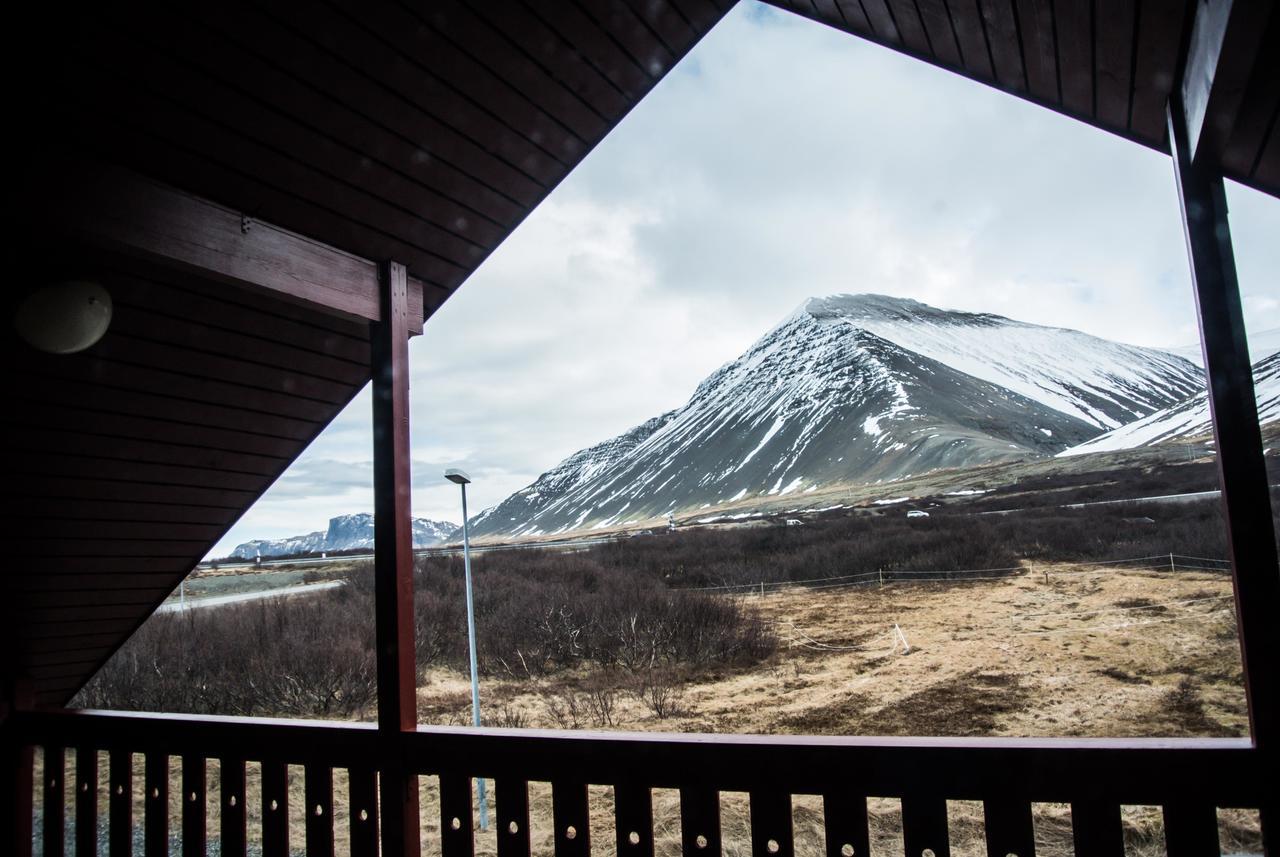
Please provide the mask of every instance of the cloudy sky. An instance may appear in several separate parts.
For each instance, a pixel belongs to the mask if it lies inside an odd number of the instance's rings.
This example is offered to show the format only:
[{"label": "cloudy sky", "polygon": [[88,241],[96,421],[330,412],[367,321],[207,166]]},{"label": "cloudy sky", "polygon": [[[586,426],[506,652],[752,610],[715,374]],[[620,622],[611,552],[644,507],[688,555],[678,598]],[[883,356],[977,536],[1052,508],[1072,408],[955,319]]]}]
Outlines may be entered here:
[{"label": "cloudy sky", "polygon": [[[411,341],[414,515],[459,521],[457,488],[440,479],[444,467],[460,466],[472,474],[471,513],[502,500],[568,455],[684,402],[702,378],[740,352],[809,296],[843,292],[875,292],[915,298],[942,307],[995,312],[1030,322],[1065,326],[1140,345],[1175,346],[1197,342],[1187,262],[1168,157],[887,50],[768,7],[744,1],[728,16],[509,238]],[[322,529],[333,514],[372,510],[370,404],[366,390],[214,549],[215,556],[250,538],[274,538]],[[1229,191],[1237,260],[1250,330],[1280,328],[1280,201],[1234,186]]]}]

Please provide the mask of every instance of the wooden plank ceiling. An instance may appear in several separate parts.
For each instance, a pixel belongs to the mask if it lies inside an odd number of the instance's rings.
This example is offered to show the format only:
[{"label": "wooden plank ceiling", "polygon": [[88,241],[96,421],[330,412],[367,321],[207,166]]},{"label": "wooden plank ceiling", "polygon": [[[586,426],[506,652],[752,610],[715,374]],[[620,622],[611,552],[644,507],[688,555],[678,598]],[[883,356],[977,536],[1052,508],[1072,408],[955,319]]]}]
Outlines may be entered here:
[{"label": "wooden plank ceiling", "polygon": [[[424,312],[429,315],[725,13],[735,0],[435,0],[431,3],[275,0],[224,4],[102,4],[70,14],[52,4],[24,4],[9,22],[29,51],[5,55],[9,115],[19,119],[6,139],[11,165],[30,174],[59,169],[64,159],[115,164],[367,260],[398,260],[424,283]],[[39,234],[27,241],[16,281],[28,287],[63,276],[90,276],[106,284],[116,300],[117,318],[99,346],[73,358],[37,355],[6,333],[6,356],[17,371],[17,404],[5,422],[15,442],[5,504],[22,537],[4,569],[8,673],[32,676],[41,703],[63,704],[367,380],[367,328],[167,267],[62,243],[42,246]],[[1186,0],[775,0],[777,5],[971,77],[1157,149],[1166,149],[1163,109],[1189,22]],[[1277,15],[1272,14],[1261,59],[1223,158],[1231,178],[1280,194],[1280,140],[1276,126]],[[11,235],[23,235],[37,201],[18,197],[5,207]]]},{"label": "wooden plank ceiling", "polygon": [[112,163],[368,260],[401,260],[423,284],[428,315],[724,13],[730,0],[489,3],[376,4],[284,2],[266,4],[138,4],[75,17],[36,18],[17,28],[55,57],[37,86],[16,92],[26,133],[12,139],[33,198],[10,200],[6,217],[27,254],[16,281],[33,285],[69,277],[96,279],[111,292],[117,313],[104,340],[80,356],[42,356],[19,342],[6,324],[5,353],[18,372],[16,404],[5,421],[15,447],[4,497],[17,548],[5,563],[4,640],[13,672],[32,678],[40,704],[64,704],[368,380],[368,327],[150,261],[41,239],[29,222],[52,207],[31,175],[66,174],[64,163]]}]

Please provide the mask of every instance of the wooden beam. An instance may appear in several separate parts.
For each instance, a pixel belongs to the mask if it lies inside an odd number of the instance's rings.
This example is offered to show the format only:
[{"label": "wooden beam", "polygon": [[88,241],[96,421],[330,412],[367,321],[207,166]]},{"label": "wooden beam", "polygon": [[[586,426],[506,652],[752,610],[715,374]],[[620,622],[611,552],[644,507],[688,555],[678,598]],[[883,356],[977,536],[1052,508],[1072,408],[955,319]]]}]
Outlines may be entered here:
[{"label": "wooden beam", "polygon": [[[379,281],[375,263],[177,189],[112,165],[79,164],[68,166],[56,179],[30,178],[25,196],[35,210],[26,212],[35,225],[104,248],[198,274],[233,285],[258,290],[342,317],[375,322],[380,320]],[[424,283],[407,277],[408,333],[421,333],[423,317],[440,304],[439,296],[424,311]]]},{"label": "wooden beam", "polygon": [[418,777],[405,765],[398,741],[400,735],[416,729],[416,688],[410,462],[407,276],[404,266],[390,261],[380,267],[381,319],[372,329],[375,526],[375,594],[378,702],[378,727],[383,746],[381,788],[382,821],[380,827],[384,855],[418,855],[419,847]]},{"label": "wooden beam", "polygon": [[1280,740],[1280,687],[1275,665],[1280,662],[1280,625],[1274,618],[1280,603],[1280,582],[1269,492],[1244,321],[1233,255],[1223,177],[1206,156],[1193,160],[1183,108],[1176,91],[1169,104],[1167,116],[1177,184],[1195,292],[1207,378],[1232,571],[1252,737],[1258,747],[1273,755]]},{"label": "wooden beam", "polygon": [[1271,3],[1266,0],[1199,0],[1195,11],[1180,88],[1184,128],[1190,158],[1195,161],[1206,154],[1215,164],[1225,150],[1261,47]]}]

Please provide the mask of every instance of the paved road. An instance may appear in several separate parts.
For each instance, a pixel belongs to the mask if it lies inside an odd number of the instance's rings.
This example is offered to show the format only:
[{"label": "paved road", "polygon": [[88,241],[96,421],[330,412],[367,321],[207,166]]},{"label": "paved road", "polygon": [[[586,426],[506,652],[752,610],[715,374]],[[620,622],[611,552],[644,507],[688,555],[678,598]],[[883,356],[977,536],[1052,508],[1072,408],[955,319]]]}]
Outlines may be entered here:
[{"label": "paved road", "polygon": [[[581,548],[635,536],[599,536],[560,541],[532,542],[494,545],[471,546],[471,554],[476,555],[496,551],[538,549],[557,550]],[[375,555],[371,552],[362,554],[347,554],[331,557],[319,557],[263,559],[259,562],[244,560],[216,563],[218,569],[256,568],[279,567],[293,565],[320,565],[358,560],[371,559]],[[439,556],[460,555],[463,549],[460,545],[415,549],[414,556]],[[215,566],[213,562],[201,562],[196,569],[209,569]]]},{"label": "paved road", "polygon": [[161,613],[213,607],[279,597],[292,597],[331,589],[345,585],[345,581],[329,581],[219,596],[212,596],[197,598],[187,598],[183,600],[168,600],[159,607],[156,612]]}]

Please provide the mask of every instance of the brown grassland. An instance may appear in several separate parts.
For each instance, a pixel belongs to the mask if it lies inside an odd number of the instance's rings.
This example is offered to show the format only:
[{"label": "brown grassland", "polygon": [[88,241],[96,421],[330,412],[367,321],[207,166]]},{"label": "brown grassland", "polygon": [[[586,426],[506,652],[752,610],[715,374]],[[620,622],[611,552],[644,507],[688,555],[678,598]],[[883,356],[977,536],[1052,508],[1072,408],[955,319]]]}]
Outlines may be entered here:
[{"label": "brown grassland", "polygon": [[[1017,575],[991,580],[790,588],[763,595],[723,596],[773,629],[780,645],[756,664],[670,671],[662,705],[620,670],[602,670],[594,663],[529,677],[489,675],[482,682],[483,707],[488,725],[668,732],[877,735],[1038,736],[1218,736],[1247,734],[1247,720],[1229,577],[1216,571],[1166,572],[1101,565],[1038,562]],[[420,721],[425,724],[469,724],[469,681],[456,667],[440,665],[426,670],[418,691]],[[985,855],[981,804],[953,801],[949,806],[953,854]],[[824,855],[821,798],[799,795],[792,800],[797,855]],[[1125,808],[1129,854],[1164,854],[1162,822],[1157,807]],[[1070,854],[1070,814],[1067,806],[1035,806],[1038,854]],[[749,804],[744,794],[724,793],[721,798],[724,854],[749,855]],[[672,790],[654,790],[655,838],[660,855],[680,853],[679,798]],[[896,799],[870,800],[874,854],[903,853]],[[1256,814],[1240,811],[1220,811],[1223,853],[1260,851]],[[591,852],[614,855],[611,788],[592,786]],[[530,784],[533,853],[552,854],[551,799],[548,784]],[[434,777],[421,778],[424,854],[439,854],[440,814]],[[348,843],[345,771],[335,771],[334,828],[340,853]],[[299,769],[289,810],[295,845],[302,843],[304,802]],[[258,770],[250,765],[250,831],[259,823]],[[476,831],[477,854],[496,854],[496,830]],[[177,763],[173,769],[172,819],[181,816]],[[210,760],[209,795],[217,794],[217,762]],[[209,831],[217,831],[217,804],[211,800]]]},{"label": "brown grassland", "polygon": [[[485,709],[505,723],[550,728],[573,726],[568,710],[575,699],[579,727],[650,731],[873,735],[1134,736],[1247,735],[1247,719],[1229,578],[1219,573],[1166,573],[1066,564],[1044,564],[1013,578],[976,582],[872,585],[821,590],[798,588],[744,599],[775,627],[784,643],[770,660],[752,667],[703,674],[682,685],[673,712],[662,718],[634,693],[616,692],[607,722],[590,700],[601,692],[595,673],[530,681],[490,680],[483,689]],[[469,695],[465,675],[435,670],[418,693],[424,722],[469,723]],[[1132,854],[1164,854],[1163,826],[1158,809],[1133,806],[1125,810],[1127,844]],[[954,801],[950,806],[953,855],[985,855],[980,804]],[[797,855],[816,857],[824,853],[821,800],[797,795],[793,803]],[[1070,854],[1070,812],[1064,805],[1036,805],[1038,854]],[[903,854],[896,800],[872,800],[873,853]],[[1260,850],[1256,816],[1239,810],[1220,813],[1223,853]],[[746,796],[722,795],[725,854],[750,854]],[[678,794],[654,793],[659,853],[680,853]],[[613,854],[611,793],[593,790],[593,852]],[[534,799],[535,852],[551,854],[550,793]],[[476,840],[480,853],[497,853],[492,835]],[[439,824],[434,806],[424,818]],[[909,650],[893,630],[900,627]]]}]

